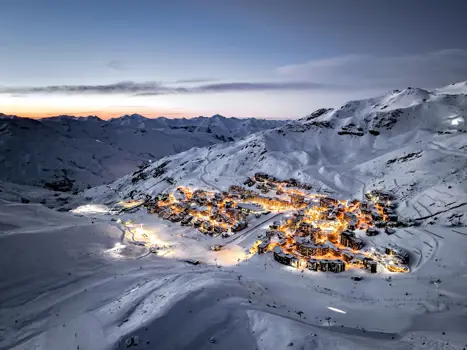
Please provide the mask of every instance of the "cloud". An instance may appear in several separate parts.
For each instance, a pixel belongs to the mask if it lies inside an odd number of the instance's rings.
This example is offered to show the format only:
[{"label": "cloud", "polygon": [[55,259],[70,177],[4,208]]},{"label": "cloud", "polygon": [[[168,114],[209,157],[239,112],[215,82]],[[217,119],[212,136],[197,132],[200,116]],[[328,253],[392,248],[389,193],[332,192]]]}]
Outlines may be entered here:
[{"label": "cloud", "polygon": [[439,87],[450,83],[467,79],[467,50],[445,50],[422,54],[394,56],[350,55],[343,56],[320,60],[311,61],[299,64],[288,65],[277,68],[277,72],[283,77],[309,79],[315,82],[325,82],[331,84],[355,86],[357,88],[391,88],[413,86],[428,88]]},{"label": "cloud", "polygon": [[173,84],[183,84],[200,83],[208,83],[216,81],[218,81],[217,79],[205,78],[199,78],[197,79],[185,79],[174,81]]},{"label": "cloud", "polygon": [[106,66],[107,68],[120,71],[122,70],[126,70],[127,68],[125,65],[125,64],[120,61],[116,60],[112,60],[108,62],[107,61]]},{"label": "cloud", "polygon": [[[314,90],[332,88],[332,87],[324,84],[318,84],[310,82],[230,82],[228,83],[207,84],[194,87],[178,87],[173,89],[172,93],[179,94],[183,94],[196,93],[200,94],[207,93],[222,93],[235,92],[278,91],[295,91]],[[145,96],[158,95],[162,94],[158,91],[156,92],[146,92],[138,93],[137,96]]]},{"label": "cloud", "polygon": [[0,93],[21,94],[130,94],[146,92],[168,93],[171,89],[163,86],[155,82],[149,82],[137,83],[128,81],[126,82],[120,82],[112,84],[100,85],[57,85],[38,87],[26,87],[4,88],[0,89]]},{"label": "cloud", "polygon": [[60,85],[37,87],[26,87],[6,88],[0,89],[0,93],[19,94],[122,94],[140,96],[152,96],[174,94],[213,93],[233,92],[264,91],[298,91],[324,89],[333,87],[329,85],[310,82],[232,82],[212,84],[206,84],[195,86],[182,86],[171,87],[155,82],[150,82],[138,83],[129,81],[111,84],[101,85]]},{"label": "cloud", "polygon": [[247,83],[243,82],[233,83],[223,83],[204,85],[197,88],[197,91],[202,92],[220,92],[243,91],[262,91],[285,90],[308,90],[323,89],[330,88],[330,86],[325,84],[321,84],[310,82],[285,82]]}]

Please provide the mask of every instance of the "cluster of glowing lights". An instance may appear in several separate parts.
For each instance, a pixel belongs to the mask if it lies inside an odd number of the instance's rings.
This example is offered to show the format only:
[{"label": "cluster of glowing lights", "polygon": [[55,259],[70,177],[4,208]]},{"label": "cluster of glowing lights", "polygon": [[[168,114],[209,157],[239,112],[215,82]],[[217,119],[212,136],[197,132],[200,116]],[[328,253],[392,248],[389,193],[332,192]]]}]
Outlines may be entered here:
[{"label": "cluster of glowing lights", "polygon": [[89,215],[102,214],[100,215],[107,214],[111,214],[112,210],[108,208],[108,207],[104,205],[94,204],[87,204],[78,207],[70,211],[73,212],[71,213],[82,215]]}]

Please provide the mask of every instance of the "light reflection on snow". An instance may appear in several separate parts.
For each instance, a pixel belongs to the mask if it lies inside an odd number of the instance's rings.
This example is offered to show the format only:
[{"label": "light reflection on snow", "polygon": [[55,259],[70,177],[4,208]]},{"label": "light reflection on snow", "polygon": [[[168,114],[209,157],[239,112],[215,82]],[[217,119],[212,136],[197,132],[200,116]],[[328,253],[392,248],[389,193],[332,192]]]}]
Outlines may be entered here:
[{"label": "light reflection on snow", "polygon": [[70,211],[73,212],[71,213],[84,215],[99,214],[109,214],[112,212],[111,211],[107,206],[98,204],[87,204],[78,207]]},{"label": "light reflection on snow", "polygon": [[339,309],[332,307],[328,307],[328,309],[339,313],[346,314],[346,312],[340,309]]}]

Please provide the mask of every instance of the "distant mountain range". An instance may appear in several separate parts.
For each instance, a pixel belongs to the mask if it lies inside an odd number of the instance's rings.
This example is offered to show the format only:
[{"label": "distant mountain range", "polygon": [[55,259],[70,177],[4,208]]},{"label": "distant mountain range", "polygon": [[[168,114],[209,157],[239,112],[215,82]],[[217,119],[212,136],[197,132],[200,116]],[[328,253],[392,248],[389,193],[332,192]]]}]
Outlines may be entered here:
[{"label": "distant mountain range", "polygon": [[95,116],[79,117],[64,115],[39,119],[32,119],[0,114],[0,180],[61,190],[74,191],[109,182],[136,170],[142,162],[155,161],[165,156],[185,151],[193,147],[203,147],[236,140],[256,132],[284,125],[286,121],[273,120],[228,118],[218,115],[188,119],[148,118],[138,114],[127,115],[109,120],[103,120]]}]

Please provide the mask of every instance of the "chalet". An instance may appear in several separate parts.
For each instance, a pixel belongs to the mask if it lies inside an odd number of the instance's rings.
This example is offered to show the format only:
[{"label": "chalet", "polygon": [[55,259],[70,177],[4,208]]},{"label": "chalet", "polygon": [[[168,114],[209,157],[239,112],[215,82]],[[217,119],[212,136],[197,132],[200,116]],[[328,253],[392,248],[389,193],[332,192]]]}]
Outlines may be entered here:
[{"label": "chalet", "polygon": [[277,235],[277,232],[279,231],[273,230],[267,230],[266,233],[266,237],[271,238],[276,235]]},{"label": "chalet", "polygon": [[262,214],[264,211],[263,207],[260,206],[256,204],[250,203],[239,203],[237,206],[237,208],[247,214]]},{"label": "chalet", "polygon": [[400,264],[407,264],[409,261],[409,253],[400,247],[394,244],[389,243],[385,248],[385,253],[390,256],[396,259],[397,259]]},{"label": "chalet", "polygon": [[345,262],[349,262],[354,259],[355,255],[353,252],[349,251],[344,251],[344,253],[342,253],[342,258]]},{"label": "chalet", "polygon": [[318,271],[319,267],[319,260],[312,258],[307,261],[307,268],[310,270],[314,271]]},{"label": "chalet", "polygon": [[380,221],[377,221],[373,224],[378,228],[384,228],[386,226],[386,222],[382,220],[378,220]]},{"label": "chalet", "polygon": [[214,226],[213,231],[214,233],[218,235],[223,233],[226,232],[226,229],[220,226],[216,226],[218,225]]},{"label": "chalet", "polygon": [[318,240],[322,238],[322,230],[319,228],[312,228],[310,234],[310,238],[312,238],[314,240]]},{"label": "chalet", "polygon": [[360,211],[365,214],[370,214],[371,212],[372,207],[371,202],[366,201],[362,201],[360,204]]},{"label": "chalet", "polygon": [[256,172],[254,176],[254,180],[258,182],[264,182],[268,180],[269,180],[269,175],[265,173],[261,172]]},{"label": "chalet", "polygon": [[352,242],[350,247],[355,250],[359,250],[363,248],[364,244],[364,242],[359,238],[353,238]]},{"label": "chalet", "polygon": [[350,247],[350,242],[354,237],[355,239],[355,232],[348,230],[344,230],[346,231],[341,232],[339,238],[339,243],[344,246],[349,247]]},{"label": "chalet", "polygon": [[295,245],[297,250],[301,255],[305,256],[309,256],[314,255],[315,250],[313,249],[315,246],[308,237],[299,237],[295,236],[294,239]]},{"label": "chalet", "polygon": [[233,185],[229,187],[229,192],[235,194],[243,194],[245,192],[245,188],[241,187],[242,186]]},{"label": "chalet", "polygon": [[352,212],[345,212],[344,215],[344,220],[348,223],[352,221],[358,220],[356,214]]},{"label": "chalet", "polygon": [[267,252],[268,248],[270,242],[267,240],[268,241],[264,241],[257,246],[257,252],[258,254],[262,254]]},{"label": "chalet", "polygon": [[238,221],[232,226],[232,230],[233,232],[237,232],[247,227],[247,222],[245,221]]},{"label": "chalet", "polygon": [[210,222],[208,221],[203,221],[202,225],[201,223],[201,228],[206,232],[210,231],[212,230],[212,226]]},{"label": "chalet", "polygon": [[371,215],[374,222],[383,220],[383,218],[381,214],[376,210],[372,210]]},{"label": "chalet", "polygon": [[272,230],[277,230],[281,225],[280,221],[273,221],[273,223],[269,225],[269,228]]},{"label": "chalet", "polygon": [[363,241],[355,236],[355,232],[346,230],[341,233],[339,237],[339,243],[345,247],[349,247],[355,250],[359,250],[359,249],[363,248]]},{"label": "chalet", "polygon": [[188,215],[184,217],[181,221],[181,225],[186,226],[190,225],[191,221],[192,223],[193,217],[194,216]]},{"label": "chalet", "polygon": [[320,200],[320,206],[324,208],[328,208],[336,206],[338,204],[337,200],[332,198],[326,197],[321,197]]},{"label": "chalet", "polygon": [[311,256],[319,256],[326,255],[329,251],[329,246],[326,244],[321,244],[323,245],[317,244],[312,244],[308,247]]},{"label": "chalet", "polygon": [[285,182],[287,187],[297,187],[299,186],[299,182],[295,179],[294,178],[290,178],[290,179],[283,181]]},{"label": "chalet", "polygon": [[366,230],[366,235],[369,236],[375,236],[379,234],[379,232],[376,228],[370,227]]},{"label": "chalet", "polygon": [[303,261],[298,258],[292,255],[292,257],[290,263],[291,266],[297,268],[297,269],[302,267],[303,266],[302,262]]},{"label": "chalet", "polygon": [[323,260],[319,260],[319,270],[324,272],[329,271],[330,265],[330,260],[326,259],[321,259]]},{"label": "chalet", "polygon": [[332,243],[331,242],[327,242],[328,249],[328,253],[331,254],[336,257],[341,255],[341,253],[339,249]]},{"label": "chalet", "polygon": [[377,271],[377,262],[372,259],[368,258],[365,260],[364,261],[364,265],[365,269],[366,269],[371,273],[376,273]]},{"label": "chalet", "polygon": [[149,214],[156,214],[160,212],[162,208],[156,204],[153,205],[148,207],[147,212]]},{"label": "chalet", "polygon": [[351,230],[355,230],[359,226],[359,222],[358,218],[355,218],[351,220],[348,224],[348,228]]},{"label": "chalet", "polygon": [[311,236],[312,232],[313,234],[314,227],[310,224],[303,222],[301,222],[297,228],[295,232],[295,235],[304,236]]},{"label": "chalet", "polygon": [[368,259],[365,255],[359,254],[355,254],[353,259],[350,263],[354,265],[357,265],[363,267],[365,266],[366,262],[369,258]]},{"label": "chalet", "polygon": [[289,196],[292,204],[293,205],[296,207],[302,206],[304,203],[304,196],[300,195],[293,195],[293,194]]},{"label": "chalet", "polygon": [[172,214],[171,210],[166,209],[159,211],[159,215],[162,219],[166,220],[170,219],[169,218]]},{"label": "chalet", "polygon": [[284,253],[281,247],[277,246],[276,246],[273,251],[274,253],[274,259],[280,263],[285,265],[289,265],[289,267],[292,263],[292,260],[296,258],[294,255]]},{"label": "chalet", "polygon": [[226,215],[233,219],[238,220],[243,220],[245,216],[245,215],[241,210],[234,208],[230,208],[226,210]]},{"label": "chalet", "polygon": [[344,261],[337,259],[335,260],[331,260],[329,265],[329,271],[336,273],[344,272],[345,271],[345,267],[346,265]]},{"label": "chalet", "polygon": [[255,183],[256,182],[252,179],[250,178],[246,178],[248,179],[244,182],[244,186],[245,185],[249,187],[252,187]]}]

